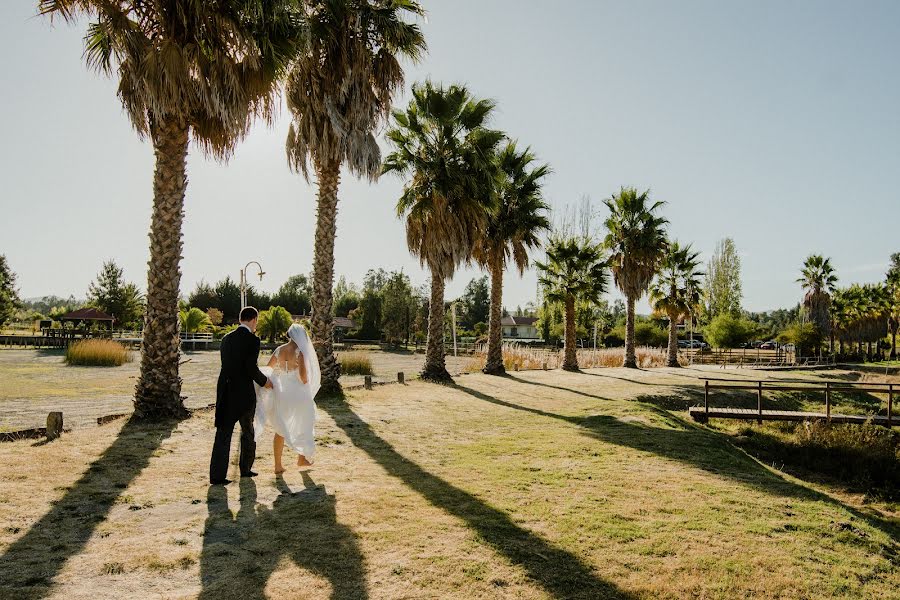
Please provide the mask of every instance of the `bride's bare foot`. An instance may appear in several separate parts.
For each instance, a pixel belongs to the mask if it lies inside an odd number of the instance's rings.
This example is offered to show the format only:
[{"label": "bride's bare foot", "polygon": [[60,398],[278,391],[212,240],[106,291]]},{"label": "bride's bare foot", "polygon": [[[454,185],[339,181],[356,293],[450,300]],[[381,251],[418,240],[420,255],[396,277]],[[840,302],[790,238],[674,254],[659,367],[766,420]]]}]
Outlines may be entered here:
[{"label": "bride's bare foot", "polygon": [[306,459],[304,455],[299,455],[298,458],[297,462],[297,466],[300,467],[312,466],[312,463]]},{"label": "bride's bare foot", "polygon": [[276,475],[280,475],[284,473],[286,470],[286,469],[280,466],[279,466],[275,468],[275,473]]}]

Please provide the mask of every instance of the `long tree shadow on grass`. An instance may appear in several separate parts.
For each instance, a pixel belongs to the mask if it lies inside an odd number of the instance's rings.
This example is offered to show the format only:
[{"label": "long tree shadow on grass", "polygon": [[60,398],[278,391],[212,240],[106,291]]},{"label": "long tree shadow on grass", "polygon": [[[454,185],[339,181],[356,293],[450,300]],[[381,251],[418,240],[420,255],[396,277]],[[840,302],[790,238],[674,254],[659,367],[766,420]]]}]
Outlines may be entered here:
[{"label": "long tree shadow on grass", "polygon": [[[324,487],[316,485],[309,474],[303,473],[304,489],[294,493],[280,477],[276,484],[281,492],[271,509],[257,503],[257,487],[251,478],[241,478],[239,486],[240,509],[235,517],[228,506],[227,489],[223,486],[211,486],[208,493],[208,515],[205,525],[200,565],[202,588],[200,600],[229,599],[253,600],[266,598],[265,586],[284,558],[328,580],[331,586],[331,598],[338,600],[365,600],[369,595],[366,587],[364,559],[353,531],[336,521],[335,496],[327,494]],[[305,597],[291,589],[286,597]]]},{"label": "long tree shadow on grass", "polygon": [[[745,452],[733,446],[718,433],[695,426],[661,406],[672,401],[673,394],[665,394],[661,399],[645,395],[639,397],[660,419],[665,428],[620,419],[610,415],[571,416],[559,414],[506,401],[473,389],[457,385],[457,389],[485,402],[573,424],[581,428],[585,434],[603,441],[673,459],[724,478],[733,480],[769,494],[823,502],[843,508],[896,540],[900,534],[900,526],[871,513],[858,510],[817,491],[791,482],[766,468]],[[886,550],[893,553],[900,548]]]},{"label": "long tree shadow on grass", "polygon": [[480,499],[432,474],[399,453],[386,441],[377,435],[372,428],[346,405],[332,404],[326,407],[336,423],[350,438],[353,444],[365,452],[390,474],[421,495],[434,506],[460,519],[495,551],[525,569],[530,579],[539,585],[552,597],[570,599],[618,599],[631,600],[634,596],[597,576],[590,565],[571,553],[553,545],[539,536],[514,523],[508,514],[486,504]]},{"label": "long tree shadow on grass", "polygon": [[163,441],[168,438],[177,426],[177,420],[159,424],[145,424],[129,420],[123,426],[114,442],[89,467],[79,480],[72,485],[59,501],[22,536],[10,545],[0,558],[0,598],[42,598],[53,592],[53,578],[61,571],[67,560],[82,550],[99,524],[105,520],[110,510],[130,483],[141,473]]}]

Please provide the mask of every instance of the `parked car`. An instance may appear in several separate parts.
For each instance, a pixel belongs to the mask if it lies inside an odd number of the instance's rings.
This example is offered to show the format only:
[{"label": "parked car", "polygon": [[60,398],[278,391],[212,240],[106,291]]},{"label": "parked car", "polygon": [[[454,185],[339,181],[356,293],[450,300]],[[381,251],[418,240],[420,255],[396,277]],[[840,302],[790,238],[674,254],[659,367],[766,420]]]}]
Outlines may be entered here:
[{"label": "parked car", "polygon": [[778,345],[775,341],[768,341],[761,344],[760,344],[759,348],[763,350],[773,350],[777,349]]}]

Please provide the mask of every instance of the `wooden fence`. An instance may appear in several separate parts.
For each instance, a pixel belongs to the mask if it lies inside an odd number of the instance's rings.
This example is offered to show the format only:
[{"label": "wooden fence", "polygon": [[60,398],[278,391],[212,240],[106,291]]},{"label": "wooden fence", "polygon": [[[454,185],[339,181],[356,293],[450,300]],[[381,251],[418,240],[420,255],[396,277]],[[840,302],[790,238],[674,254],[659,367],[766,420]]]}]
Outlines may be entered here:
[{"label": "wooden fence", "polygon": [[[870,421],[889,427],[893,427],[893,402],[896,384],[888,383],[830,381],[758,381],[711,379],[704,379],[704,403],[702,407],[690,407],[689,414],[696,420],[704,422],[710,418],[745,419],[756,419],[759,424],[764,420],[787,421],[823,420],[830,422],[861,424]],[[887,415],[858,415],[832,414],[831,397],[832,393],[850,391],[883,394],[887,395]],[[797,411],[763,410],[763,395],[765,391],[812,392],[825,393],[825,413]],[[745,408],[717,407],[710,408],[709,403],[711,389],[730,390],[751,390],[757,393],[757,410]]]}]

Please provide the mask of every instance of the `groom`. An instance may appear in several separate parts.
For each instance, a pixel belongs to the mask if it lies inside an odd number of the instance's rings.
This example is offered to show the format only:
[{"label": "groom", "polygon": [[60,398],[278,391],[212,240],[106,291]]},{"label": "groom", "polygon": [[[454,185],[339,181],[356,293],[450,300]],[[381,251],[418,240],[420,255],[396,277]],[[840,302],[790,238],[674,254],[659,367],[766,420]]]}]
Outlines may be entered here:
[{"label": "groom", "polygon": [[241,477],[252,477],[258,475],[251,470],[255,457],[256,444],[253,424],[256,405],[256,393],[253,382],[270,389],[273,385],[257,366],[260,349],[260,339],[255,335],[258,319],[258,311],[252,307],[245,307],[240,314],[240,326],[223,338],[220,349],[221,357],[221,369],[217,384],[217,396],[215,414],[216,433],[210,464],[210,485],[224,485],[231,482],[226,479],[231,442],[235,424],[240,423],[241,430],[239,462]]}]

